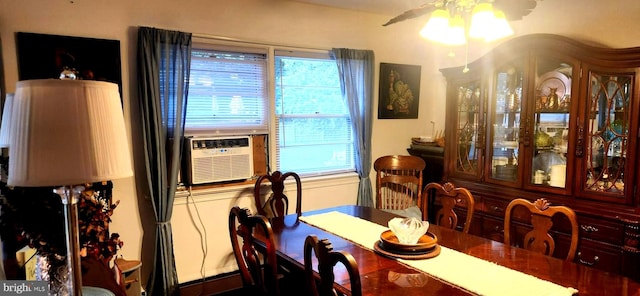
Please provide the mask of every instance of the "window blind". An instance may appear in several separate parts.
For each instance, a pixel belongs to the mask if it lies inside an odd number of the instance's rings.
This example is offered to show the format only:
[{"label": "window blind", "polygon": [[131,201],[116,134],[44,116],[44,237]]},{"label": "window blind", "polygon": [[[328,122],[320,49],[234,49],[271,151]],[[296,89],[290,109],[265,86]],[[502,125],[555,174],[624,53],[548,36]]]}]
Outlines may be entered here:
[{"label": "window blind", "polygon": [[199,135],[264,134],[268,133],[267,59],[267,53],[243,52],[209,49],[192,49],[192,56],[189,92],[187,102],[187,116],[185,126],[185,135]]},{"label": "window blind", "polygon": [[329,58],[328,54],[321,56],[317,54],[307,55],[297,52],[284,52],[276,52],[275,63],[275,94],[276,140],[277,144],[276,155],[278,169],[282,171],[294,171],[302,175],[314,175],[355,171],[352,127],[346,103],[342,97],[339,76],[335,61]]}]

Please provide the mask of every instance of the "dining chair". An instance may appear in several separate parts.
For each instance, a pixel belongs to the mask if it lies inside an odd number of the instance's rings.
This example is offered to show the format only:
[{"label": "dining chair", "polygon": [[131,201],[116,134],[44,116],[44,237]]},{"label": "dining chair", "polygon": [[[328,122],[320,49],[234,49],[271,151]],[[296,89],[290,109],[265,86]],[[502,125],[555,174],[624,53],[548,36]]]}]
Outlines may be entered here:
[{"label": "dining chair", "polygon": [[[230,210],[229,219],[229,232],[234,255],[238,266],[243,286],[242,293],[249,295],[280,295],[278,280],[278,271],[275,246],[271,225],[267,218],[261,215],[251,215],[250,210],[235,206]],[[257,248],[259,243],[264,244],[264,250],[262,251]],[[260,239],[255,235],[260,232]]]},{"label": "dining chair", "polygon": [[435,182],[431,182],[424,187],[422,200],[424,202],[422,211],[425,215],[429,212],[427,207],[429,203],[427,202],[430,198],[438,198],[442,206],[435,214],[434,220],[435,224],[453,229],[458,228],[458,217],[454,209],[459,204],[464,204],[466,208],[466,215],[464,224],[462,226],[462,232],[469,233],[474,210],[475,203],[473,195],[465,188],[459,187],[455,187],[452,183],[448,182],[441,184]]},{"label": "dining chair", "polygon": [[[332,296],[343,295],[334,288],[335,277],[334,268],[338,262],[343,264],[347,271],[349,276],[351,292],[350,295],[355,296],[362,296],[362,291],[360,277],[357,263],[354,258],[350,253],[343,251],[334,251],[331,242],[327,239],[319,239],[314,235],[310,235],[306,237],[304,247],[304,262],[306,283],[309,288],[309,294],[313,296]],[[313,263],[312,250],[317,260],[317,273],[319,276],[319,285],[316,283],[317,279],[313,269]]]},{"label": "dining chair", "polygon": [[[294,172],[289,172],[283,173],[279,171],[276,171],[270,174],[262,175],[256,180],[254,187],[254,197],[257,209],[259,214],[270,218],[275,217],[281,217],[288,214],[290,200],[284,193],[286,179],[292,177],[296,184],[296,208],[295,213],[301,216],[301,200],[302,194],[301,181],[299,175]],[[270,195],[263,197],[261,191],[262,183],[271,183]]]},{"label": "dining chair", "polygon": [[422,179],[423,171],[426,165],[424,160],[421,157],[409,155],[388,155],[377,158],[374,163],[374,169],[376,172],[376,208],[392,212],[406,216],[414,216],[421,219],[424,214],[421,212],[422,200]]},{"label": "dining chair", "polygon": [[564,206],[551,206],[549,202],[543,198],[538,199],[534,202],[519,198],[511,201],[506,209],[504,223],[504,243],[509,245],[516,240],[512,240],[513,233],[511,231],[514,214],[513,213],[515,208],[521,206],[530,212],[532,230],[526,233],[522,242],[523,248],[547,255],[553,255],[555,248],[555,241],[549,232],[553,224],[552,217],[556,214],[561,214],[567,217],[571,225],[571,239],[569,249],[566,258],[567,261],[573,261],[577,250],[579,236],[579,232],[577,220],[575,212],[571,208]]}]

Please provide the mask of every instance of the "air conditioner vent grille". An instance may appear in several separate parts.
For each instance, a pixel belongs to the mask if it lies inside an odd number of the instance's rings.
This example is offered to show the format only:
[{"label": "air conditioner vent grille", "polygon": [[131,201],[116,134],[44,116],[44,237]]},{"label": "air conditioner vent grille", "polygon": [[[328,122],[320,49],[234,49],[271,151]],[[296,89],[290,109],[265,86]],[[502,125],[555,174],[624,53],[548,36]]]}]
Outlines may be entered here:
[{"label": "air conditioner vent grille", "polygon": [[247,179],[253,176],[253,162],[251,142],[251,137],[239,137],[237,138],[191,138],[187,139],[187,149],[189,149],[190,165],[189,171],[191,184],[198,184]]}]

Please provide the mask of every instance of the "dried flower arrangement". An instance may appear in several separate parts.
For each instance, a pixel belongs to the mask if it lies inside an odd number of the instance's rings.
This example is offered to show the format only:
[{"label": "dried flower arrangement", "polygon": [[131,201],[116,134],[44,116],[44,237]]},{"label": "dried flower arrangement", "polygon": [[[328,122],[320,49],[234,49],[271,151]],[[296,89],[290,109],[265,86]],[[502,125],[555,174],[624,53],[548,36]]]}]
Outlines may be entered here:
[{"label": "dried flower arrangement", "polygon": [[[109,181],[107,184],[94,185],[86,187],[77,205],[78,209],[79,231],[80,245],[86,255],[90,255],[107,263],[115,256],[117,252],[123,245],[118,233],[113,233],[109,234],[109,225],[113,212],[120,201],[110,202],[111,184]],[[108,186],[108,189],[103,187]]]},{"label": "dried flower arrangement", "polygon": [[[38,255],[46,257],[50,265],[49,269],[57,268],[61,265],[65,265],[66,245],[64,231],[62,202],[60,196],[54,193],[52,188],[13,188],[9,190],[3,190],[4,203],[0,215],[1,225],[4,234],[13,232],[16,236],[18,245],[28,245],[36,249]],[[112,186],[111,182],[87,184],[77,204],[78,212],[79,238],[83,256],[91,256],[102,261],[107,265],[123,244],[117,233],[109,233],[110,218],[118,202],[110,203]]]}]

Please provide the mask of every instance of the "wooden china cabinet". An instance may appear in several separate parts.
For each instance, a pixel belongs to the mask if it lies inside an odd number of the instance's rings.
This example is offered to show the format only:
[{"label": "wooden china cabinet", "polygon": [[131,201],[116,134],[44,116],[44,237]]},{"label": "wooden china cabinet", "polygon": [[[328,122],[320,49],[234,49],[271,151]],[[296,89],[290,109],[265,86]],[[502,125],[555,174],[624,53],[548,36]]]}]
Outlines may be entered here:
[{"label": "wooden china cabinet", "polygon": [[[640,112],[640,48],[613,49],[596,47],[560,36],[545,34],[535,34],[512,39],[500,45],[484,56],[468,65],[468,71],[463,71],[464,67],[441,69],[447,80],[447,109],[444,179],[471,191],[476,199],[476,207],[471,232],[492,239],[502,241],[504,212],[510,199],[525,198],[532,201],[542,197],[548,199],[552,204],[569,206],[577,213],[580,227],[580,242],[575,261],[640,280],[640,198],[637,191],[640,175],[640,149],[638,145]],[[566,252],[569,244],[569,223],[558,218],[553,227],[557,253]],[[517,233],[522,236],[528,227],[522,222]]]}]

